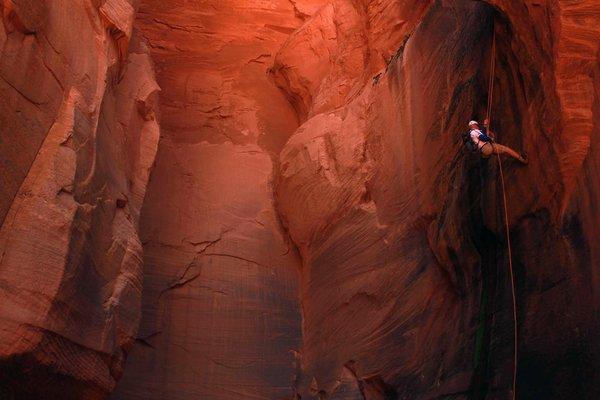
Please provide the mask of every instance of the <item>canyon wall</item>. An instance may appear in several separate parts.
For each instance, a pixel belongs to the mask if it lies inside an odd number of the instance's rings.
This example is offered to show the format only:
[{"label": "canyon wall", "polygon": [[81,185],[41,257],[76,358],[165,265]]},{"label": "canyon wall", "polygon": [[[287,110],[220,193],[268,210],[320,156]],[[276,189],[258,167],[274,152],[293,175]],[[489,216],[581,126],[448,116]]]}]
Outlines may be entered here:
[{"label": "canyon wall", "polygon": [[[497,42],[493,127],[501,143],[529,152],[530,166],[524,167],[509,161],[504,164],[516,278],[519,338],[517,394],[521,398],[596,398],[598,308],[596,242],[592,226],[598,224],[593,199],[596,185],[589,180],[595,156],[590,145],[598,131],[597,69],[600,8],[592,2],[510,2],[436,1],[419,14],[424,2],[412,3],[413,20],[403,21],[404,37],[388,37],[390,49],[402,44],[383,71],[374,70],[383,55],[381,16],[393,15],[394,5],[384,2],[332,2],[290,38],[278,55],[274,69],[275,79],[304,120],[281,152],[276,196],[282,218],[302,257],[301,299],[303,315],[302,381],[298,388],[303,398],[507,398],[511,391],[513,366],[512,305],[498,164],[461,150],[460,134],[468,120],[484,118],[493,31]],[[316,67],[303,62],[305,54],[336,54]],[[314,32],[332,29],[348,34],[340,44]]]},{"label": "canyon wall", "polygon": [[139,325],[142,276],[142,248],[138,235],[138,222],[151,167],[157,149],[159,129],[155,111],[158,87],[155,81],[152,63],[145,46],[133,28],[137,4],[123,0],[91,1],[15,1],[3,1],[0,67],[0,177],[0,299],[0,397],[9,399],[50,398],[87,399],[106,398],[122,374],[126,351],[133,343]]},{"label": "canyon wall", "polygon": [[499,141],[529,155],[529,166],[503,159],[515,281],[518,331],[517,399],[598,399],[599,247],[598,235],[600,84],[600,7],[592,0],[376,0],[163,0],[45,1],[3,1],[0,116],[0,222],[0,394],[13,398],[216,399],[510,399],[513,373],[513,312],[499,163],[464,150],[461,137],[469,120],[485,117],[491,56],[496,56],[492,127]]},{"label": "canyon wall", "polygon": [[144,1],[138,13],[137,25],[148,39],[162,90],[160,98],[162,137],[141,223],[145,257],[143,315],[138,344],[131,353],[123,380],[113,398],[122,399],[207,399],[290,398],[293,394],[292,382],[301,345],[298,287],[300,264],[295,248],[280,225],[273,198],[273,174],[278,152],[299,124],[294,110],[266,73],[277,51],[290,34],[301,25],[318,2],[297,2],[295,6],[287,0],[213,1],[191,4],[187,1],[156,1]]}]

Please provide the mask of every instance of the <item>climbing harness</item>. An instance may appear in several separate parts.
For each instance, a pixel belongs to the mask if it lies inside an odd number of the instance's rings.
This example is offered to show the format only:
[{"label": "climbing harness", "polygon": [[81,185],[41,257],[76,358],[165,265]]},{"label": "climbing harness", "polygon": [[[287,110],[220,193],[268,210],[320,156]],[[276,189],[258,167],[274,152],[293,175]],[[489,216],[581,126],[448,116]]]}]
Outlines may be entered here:
[{"label": "climbing harness", "polygon": [[485,159],[489,158],[489,156],[484,155],[484,149],[486,145],[489,145],[493,147],[491,148],[495,151],[494,145],[492,141],[484,143],[480,148],[479,151],[481,153],[481,157]]},{"label": "climbing harness", "polygon": [[[503,197],[504,217],[509,268],[512,292],[513,312],[514,334],[514,353],[513,357],[514,361],[513,370],[512,395],[512,399],[516,400],[516,385],[518,354],[518,338],[517,311],[514,274],[513,269],[511,240],[509,227],[508,204],[502,162],[499,152],[496,151],[494,142],[490,142],[493,147],[497,157],[499,167],[501,182]],[[493,37],[491,57],[491,65],[488,92],[487,117],[489,127],[491,125],[492,105],[494,90],[494,82],[496,62],[496,33],[494,24],[493,31]]]}]

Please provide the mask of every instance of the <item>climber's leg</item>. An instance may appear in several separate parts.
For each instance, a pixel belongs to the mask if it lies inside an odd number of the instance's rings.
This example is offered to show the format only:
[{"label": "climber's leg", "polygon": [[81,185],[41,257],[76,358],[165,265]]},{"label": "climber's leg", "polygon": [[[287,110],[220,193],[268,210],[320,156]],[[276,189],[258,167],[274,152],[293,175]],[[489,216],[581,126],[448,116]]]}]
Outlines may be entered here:
[{"label": "climber's leg", "polygon": [[517,153],[517,152],[506,146],[495,143],[485,143],[480,150],[483,158],[487,158],[494,154],[503,155],[507,155],[516,159],[522,163],[527,165],[528,160],[524,157]]},{"label": "climber's leg", "polygon": [[516,159],[522,163],[527,165],[528,161],[528,160],[518,153],[512,149],[506,146],[500,144],[494,143],[493,145],[494,153],[497,154],[501,155],[505,154]]},{"label": "climber's leg", "polygon": [[480,150],[482,157],[487,158],[489,158],[493,153],[493,148],[491,144],[492,143],[484,143]]}]

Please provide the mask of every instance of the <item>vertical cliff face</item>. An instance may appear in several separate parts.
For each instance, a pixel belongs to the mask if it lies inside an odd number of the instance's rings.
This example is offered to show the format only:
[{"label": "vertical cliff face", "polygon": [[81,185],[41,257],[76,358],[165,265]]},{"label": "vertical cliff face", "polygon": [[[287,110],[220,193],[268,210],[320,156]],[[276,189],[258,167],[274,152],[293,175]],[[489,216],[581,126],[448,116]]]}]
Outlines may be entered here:
[{"label": "vertical cliff face", "polygon": [[598,397],[599,262],[598,215],[600,152],[600,9],[594,0],[455,1],[339,0],[141,0],[84,1],[79,3],[2,1],[0,77],[0,222],[0,394],[18,398],[100,398],[129,399],[505,399],[511,394],[513,367],[513,314],[499,164],[464,151],[461,140],[467,121],[485,117],[493,36],[497,42],[492,125],[499,142],[529,153],[529,166],[503,162],[514,268],[519,339],[517,394],[522,399],[594,399]]},{"label": "vertical cliff face", "polygon": [[103,2],[58,2],[4,1],[0,40],[2,51],[0,66],[1,169],[0,222],[0,398],[103,398],[114,389],[116,381],[122,374],[124,351],[131,346],[139,324],[142,274],[142,248],[138,235],[139,216],[151,167],[156,151],[159,133],[154,107],[158,89],[148,53],[132,27],[137,5],[123,0],[110,0]]},{"label": "vertical cliff face", "polygon": [[293,395],[292,377],[301,343],[298,286],[300,265],[296,251],[281,228],[273,201],[273,166],[279,151],[298,124],[296,115],[284,96],[270,80],[266,72],[279,48],[291,33],[299,27],[319,2],[259,1],[215,1],[194,4],[187,1],[144,1],[139,11],[137,25],[149,41],[161,89],[162,137],[142,219],[145,265],[143,315],[139,344],[132,352],[123,381],[114,397],[126,399],[222,398],[233,399],[262,398],[289,398]]},{"label": "vertical cliff face", "polygon": [[[458,136],[466,120],[476,113],[485,80],[481,66],[489,44],[491,10],[483,4],[465,2],[448,6],[437,3],[423,8],[413,21],[406,23],[403,37],[393,39],[387,46],[400,46],[384,69],[376,73],[369,71],[379,54],[370,51],[371,37],[384,30],[364,17],[357,20],[363,32],[360,42],[335,48],[340,61],[348,56],[347,48],[365,48],[360,66],[341,73],[345,63],[332,64],[326,78],[344,82],[354,80],[356,89],[335,106],[311,108],[307,119],[281,152],[281,173],[276,192],[284,221],[302,256],[303,268],[301,296],[304,314],[302,363],[303,381],[298,389],[304,399],[322,395],[340,398],[351,392],[357,398],[430,398],[468,392],[472,373],[475,323],[479,302],[479,259],[466,226],[467,207],[452,209],[451,197],[465,198],[460,180],[452,182],[464,162],[457,158]],[[454,253],[455,266],[438,254],[438,232],[445,228],[451,229],[448,246]],[[279,63],[286,65],[295,49],[286,47],[280,54]],[[318,98],[337,96],[319,84]],[[365,10],[356,3],[354,12],[381,13],[376,7]],[[433,225],[450,212],[439,229]],[[293,89],[295,76],[285,76]]]},{"label": "vertical cliff face", "polygon": [[[390,49],[402,44],[383,72],[372,71],[384,52],[377,18],[402,7],[384,3],[332,2],[292,37],[276,58],[275,78],[305,120],[281,152],[276,194],[284,222],[299,249],[303,263],[301,298],[303,313],[302,396],[324,395],[344,399],[351,391],[366,398],[445,398],[449,397],[504,398],[510,390],[513,364],[511,302],[498,167],[494,162],[463,154],[458,136],[469,119],[484,118],[493,29],[498,42],[493,124],[501,142],[530,153],[531,164],[526,168],[505,163],[510,226],[513,239],[520,338],[518,387],[522,398],[594,398],[594,361],[597,356],[597,315],[595,241],[591,230],[593,186],[582,182],[595,158],[590,142],[598,128],[597,112],[598,10],[587,2],[437,2],[412,4],[413,20],[404,21],[401,37],[387,36]],[[298,48],[331,55],[317,67],[301,65]],[[352,44],[313,33],[331,26],[352,34]]]}]

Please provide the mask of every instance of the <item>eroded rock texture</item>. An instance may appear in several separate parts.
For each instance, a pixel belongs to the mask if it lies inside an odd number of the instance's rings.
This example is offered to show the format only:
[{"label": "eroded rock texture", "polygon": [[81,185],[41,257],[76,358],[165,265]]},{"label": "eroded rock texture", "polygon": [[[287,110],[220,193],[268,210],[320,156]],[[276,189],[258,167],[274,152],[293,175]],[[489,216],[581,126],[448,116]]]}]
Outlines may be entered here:
[{"label": "eroded rock texture", "polygon": [[[487,97],[487,78],[494,18],[498,46],[493,119],[500,141],[530,152],[531,164],[526,168],[505,162],[510,225],[513,238],[520,339],[518,398],[593,398],[597,395],[596,372],[598,319],[596,240],[590,228],[598,222],[592,199],[596,184],[583,183],[595,156],[591,144],[598,128],[597,108],[598,28],[599,6],[593,2],[506,2],[438,1],[422,8],[424,2],[414,2],[411,9],[417,19],[404,22],[404,36],[382,39],[391,49],[403,43],[382,73],[373,71],[384,52],[377,18],[402,8],[385,2],[338,2],[332,2],[291,38],[278,55],[274,69],[275,77],[305,121],[282,150],[276,194],[283,220],[300,252],[303,265],[301,287],[303,318],[302,377],[299,387],[302,398],[322,396],[333,398],[508,398],[513,365],[511,304],[498,165],[461,153],[459,135],[469,118],[483,118]],[[298,49],[336,55],[317,67],[300,65]],[[332,25],[352,38],[352,43],[331,41],[313,32]],[[354,390],[344,382],[355,375]]]},{"label": "eroded rock texture", "polygon": [[267,1],[212,1],[196,3],[158,0],[142,2],[137,23],[150,42],[161,88],[162,138],[142,219],[145,265],[143,315],[139,346],[132,352],[123,381],[114,397],[121,399],[207,399],[290,398],[293,394],[292,381],[301,341],[298,289],[300,267],[298,255],[280,225],[274,204],[272,182],[277,154],[298,125],[296,113],[266,73],[281,45],[315,7],[311,2]]},{"label": "eroded rock texture", "polygon": [[121,0],[67,2],[57,1],[15,1],[3,1],[0,67],[0,157],[2,186],[0,193],[0,397],[9,399],[72,398],[101,399],[113,390],[122,372],[125,351],[133,343],[139,324],[142,275],[142,248],[138,235],[138,222],[150,170],[157,148],[159,129],[155,112],[156,94],[159,90],[148,53],[133,28],[136,4]]},{"label": "eroded rock texture", "polygon": [[[517,395],[519,399],[595,399],[600,397],[598,370],[600,219],[598,213],[600,153],[600,7],[595,0],[376,0],[171,0],[51,2],[3,1],[2,57],[0,61],[1,118],[0,265],[0,387],[11,396],[92,398],[135,399],[508,399],[511,395],[513,367],[513,317],[499,165],[464,151],[460,138],[467,121],[485,117],[492,38],[497,40],[493,128],[500,142],[529,153],[529,166],[504,161],[517,296],[519,344]],[[161,139],[146,197],[145,189],[158,140],[157,113],[161,115]]]}]

